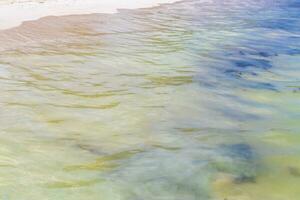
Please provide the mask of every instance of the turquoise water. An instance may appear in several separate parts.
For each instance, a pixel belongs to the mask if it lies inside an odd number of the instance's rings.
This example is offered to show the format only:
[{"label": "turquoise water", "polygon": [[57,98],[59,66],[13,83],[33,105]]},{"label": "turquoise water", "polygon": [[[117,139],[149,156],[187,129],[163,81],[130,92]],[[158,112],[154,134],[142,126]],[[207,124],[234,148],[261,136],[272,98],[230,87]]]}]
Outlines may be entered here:
[{"label": "turquoise water", "polygon": [[300,59],[300,5],[298,1],[286,0],[279,1],[257,0],[218,0],[207,2],[189,0],[154,8],[135,10],[120,10],[119,14],[109,15],[99,14],[58,17],[49,17],[26,23],[20,27],[0,32],[0,85],[1,89],[0,104],[0,194],[2,199],[14,199],[35,200],[39,199],[94,200],[237,200],[294,200],[300,198],[300,122],[300,77],[299,67]]}]

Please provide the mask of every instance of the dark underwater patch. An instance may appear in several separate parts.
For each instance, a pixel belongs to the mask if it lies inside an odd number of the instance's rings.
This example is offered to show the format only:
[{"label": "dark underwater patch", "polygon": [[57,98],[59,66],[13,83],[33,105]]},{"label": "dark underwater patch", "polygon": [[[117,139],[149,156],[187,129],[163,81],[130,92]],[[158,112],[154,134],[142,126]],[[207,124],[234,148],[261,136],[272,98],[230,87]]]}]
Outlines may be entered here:
[{"label": "dark underwater patch", "polygon": [[240,176],[235,178],[234,181],[236,184],[247,183],[256,183],[256,177],[254,176],[248,176],[242,175]]},{"label": "dark underwater patch", "polygon": [[278,91],[276,87],[273,84],[264,82],[258,82],[250,81],[246,81],[243,83],[239,83],[241,87],[254,89],[269,90],[274,91]]},{"label": "dark underwater patch", "polygon": [[232,158],[235,159],[239,159],[250,160],[254,159],[254,154],[251,146],[245,143],[237,143],[239,144],[234,144],[225,146],[226,154]]},{"label": "dark underwater patch", "polygon": [[299,1],[295,1],[295,2],[290,3],[288,6],[292,8],[300,8],[300,2]]},{"label": "dark underwater patch", "polygon": [[252,72],[248,70],[247,71],[245,70],[232,69],[228,69],[224,71],[224,75],[225,74],[235,78],[242,78],[243,74],[247,74],[249,75],[255,76],[259,75],[255,72]]},{"label": "dark underwater patch", "polygon": [[286,53],[289,55],[299,55],[300,53],[300,49],[289,49],[289,51],[288,49]]},{"label": "dark underwater patch", "polygon": [[[274,56],[278,56],[279,55],[275,52],[271,52],[275,49],[261,49],[263,48],[257,49],[253,49],[254,48],[245,50],[240,50],[239,49],[238,54],[234,53],[229,54],[229,56],[239,55],[240,56],[249,56],[247,55],[261,57],[263,58],[266,58]],[[248,57],[244,57],[246,58]]]},{"label": "dark underwater patch", "polygon": [[241,61],[235,61],[233,62],[235,66],[239,67],[240,68],[244,68],[254,66],[251,62],[247,61],[239,60]]},{"label": "dark underwater patch", "polygon": [[253,55],[257,55],[265,58],[273,56],[277,56],[279,55],[275,53],[271,53],[262,51],[260,52],[259,52],[256,54]]},{"label": "dark underwater patch", "polygon": [[300,177],[300,170],[298,168],[294,167],[288,167],[288,170],[291,175],[296,177]]},{"label": "dark underwater patch", "polygon": [[225,70],[224,72],[227,76],[228,75],[232,76],[236,78],[241,78],[242,74],[243,74],[242,71],[233,69],[227,69],[229,70]]},{"label": "dark underwater patch", "polygon": [[270,62],[270,61],[263,59],[253,59],[251,60],[239,60],[233,61],[234,66],[238,67],[239,68],[246,68],[251,67],[264,69],[268,69],[272,67],[271,63]]},{"label": "dark underwater patch", "polygon": [[219,150],[221,151],[224,156],[222,159],[213,163],[213,167],[217,170],[221,172],[233,175],[235,184],[254,183],[256,182],[257,172],[258,169],[256,160],[257,158],[253,148],[248,144],[246,143],[238,143],[234,144],[231,144],[221,145]]}]

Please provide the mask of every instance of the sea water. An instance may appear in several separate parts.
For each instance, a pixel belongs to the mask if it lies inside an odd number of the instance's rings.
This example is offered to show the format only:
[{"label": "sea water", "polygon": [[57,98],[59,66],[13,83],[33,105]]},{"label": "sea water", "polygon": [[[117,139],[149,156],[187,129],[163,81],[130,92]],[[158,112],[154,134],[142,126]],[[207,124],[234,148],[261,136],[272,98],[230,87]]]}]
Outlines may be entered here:
[{"label": "sea water", "polygon": [[300,48],[300,3],[293,0],[272,1],[266,0],[215,0],[209,1],[187,0],[154,8],[134,10],[123,10],[115,14],[98,14],[44,18],[37,21],[26,22],[22,26],[0,32],[0,174],[0,194],[2,199],[43,200],[225,200],[295,200],[300,198]]}]

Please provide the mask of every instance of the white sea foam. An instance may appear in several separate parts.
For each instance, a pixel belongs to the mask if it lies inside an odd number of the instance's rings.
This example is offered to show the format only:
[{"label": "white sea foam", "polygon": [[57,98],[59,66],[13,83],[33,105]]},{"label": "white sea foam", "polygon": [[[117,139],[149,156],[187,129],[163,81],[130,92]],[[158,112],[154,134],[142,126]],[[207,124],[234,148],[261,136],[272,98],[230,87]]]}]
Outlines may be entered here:
[{"label": "white sea foam", "polygon": [[35,0],[31,1],[19,0],[6,0],[4,1],[0,1],[0,29],[6,29],[14,27],[19,25],[25,21],[35,20],[47,16],[58,16],[76,14],[104,13],[113,13],[117,12],[117,9],[132,9],[150,7],[165,3],[171,3],[177,0],[114,0],[41,0],[37,1]]}]

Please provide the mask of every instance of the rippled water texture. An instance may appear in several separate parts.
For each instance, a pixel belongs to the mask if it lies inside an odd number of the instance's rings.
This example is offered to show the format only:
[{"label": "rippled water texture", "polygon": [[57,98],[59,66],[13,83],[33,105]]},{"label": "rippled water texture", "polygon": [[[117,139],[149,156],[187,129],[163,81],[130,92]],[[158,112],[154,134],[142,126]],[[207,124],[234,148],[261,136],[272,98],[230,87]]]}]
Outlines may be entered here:
[{"label": "rippled water texture", "polygon": [[299,2],[290,0],[275,1],[261,0],[221,0],[209,1],[190,0],[149,9],[133,10],[121,10],[119,14],[109,15],[98,14],[60,17],[47,17],[37,21],[28,22],[19,27],[0,32],[0,138],[0,199],[51,200],[208,200],[295,200],[300,198],[300,82],[300,25]]}]

